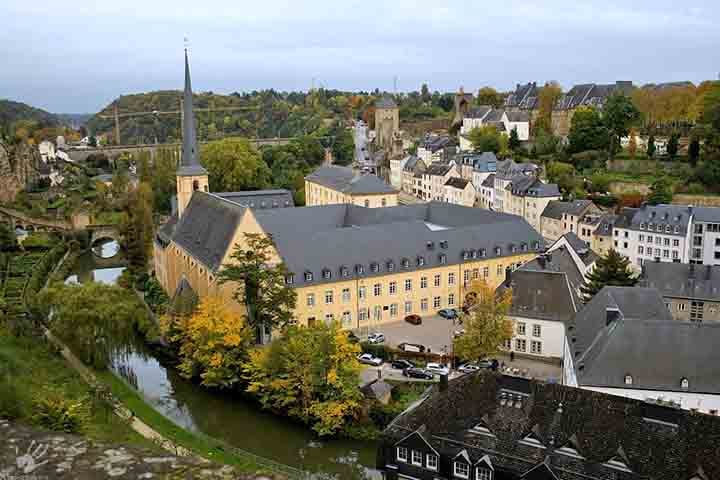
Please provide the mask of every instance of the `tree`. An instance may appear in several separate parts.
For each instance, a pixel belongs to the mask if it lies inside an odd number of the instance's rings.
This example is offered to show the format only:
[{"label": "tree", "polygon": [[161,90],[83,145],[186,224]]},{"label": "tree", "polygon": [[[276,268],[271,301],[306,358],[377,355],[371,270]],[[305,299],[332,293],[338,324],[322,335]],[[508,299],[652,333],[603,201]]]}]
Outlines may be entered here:
[{"label": "tree", "polygon": [[270,171],[268,167],[263,161],[258,151],[245,139],[233,139],[229,138],[208,143],[201,148],[201,162],[208,171],[211,191],[236,191],[262,189],[267,187],[270,183]]},{"label": "tree", "polygon": [[621,255],[612,248],[606,255],[599,258],[596,262],[595,268],[587,276],[587,280],[585,284],[581,289],[586,302],[590,301],[604,286],[633,286],[637,283],[637,279],[632,272],[629,259]]},{"label": "tree", "polygon": [[629,137],[628,152],[631,158],[635,158],[637,151],[637,133],[635,129],[631,128],[629,133]]},{"label": "tree", "polygon": [[666,204],[671,203],[673,195],[672,189],[672,185],[668,178],[663,176],[656,179],[651,186],[651,191],[647,199],[647,203],[651,205]]},{"label": "tree", "polygon": [[538,136],[542,132],[548,134],[552,134],[552,112],[562,94],[562,90],[560,86],[557,82],[548,82],[545,86],[540,89],[538,96],[538,113],[533,124],[534,136]]},{"label": "tree", "polygon": [[62,339],[85,364],[100,369],[106,369],[115,356],[126,354],[136,338],[135,331],[148,332],[153,328],[147,312],[135,294],[120,287],[91,282],[86,284],[74,285],[55,284],[39,295],[40,308],[49,322],[49,327],[53,334]]},{"label": "tree", "polygon": [[179,351],[180,361],[178,368],[185,378],[201,378],[201,384],[207,387],[231,388],[240,382],[243,364],[248,360],[248,350],[254,334],[241,316],[232,312],[221,298],[210,296],[202,299],[194,313],[187,318],[179,318],[180,325],[171,339],[180,345]]},{"label": "tree", "polygon": [[492,125],[489,125],[473,129],[469,132],[468,136],[476,152],[492,152],[497,154],[506,150],[507,150],[507,137],[502,134]]},{"label": "tree", "polygon": [[145,270],[152,255],[152,244],[154,236],[153,205],[153,193],[149,184],[144,182],[135,189],[129,192],[126,207],[123,212],[119,228],[127,254],[129,266],[134,271],[141,271]]},{"label": "tree", "polygon": [[250,360],[245,366],[244,377],[248,383],[247,391],[257,397],[263,407],[277,411],[307,423],[320,435],[332,435],[338,433],[351,421],[359,416],[362,396],[358,386],[358,375],[361,368],[356,358],[361,348],[350,341],[346,332],[342,331],[337,323],[329,325],[320,323],[310,327],[290,326],[283,336],[264,347],[258,347],[250,352]]},{"label": "tree", "polygon": [[491,106],[494,108],[499,108],[503,103],[503,98],[501,94],[497,92],[494,88],[490,87],[483,87],[479,89],[476,100],[477,105],[484,105]]},{"label": "tree", "polygon": [[696,136],[692,136],[688,148],[688,155],[690,164],[694,167],[697,165],[700,155],[700,139]]},{"label": "tree", "polygon": [[422,102],[425,103],[430,102],[431,98],[431,95],[427,84],[423,83],[421,87],[420,97]]},{"label": "tree", "polygon": [[630,127],[640,119],[640,112],[633,103],[631,98],[621,93],[615,93],[609,97],[605,103],[603,110],[603,119],[611,136],[609,145],[611,153],[615,153],[619,147],[621,138],[628,135]]},{"label": "tree", "polygon": [[655,140],[655,136],[652,134],[650,134],[647,144],[647,154],[648,158],[654,158],[656,150]]},{"label": "tree", "polygon": [[590,107],[579,107],[572,116],[572,122],[568,137],[569,145],[568,149],[569,153],[577,153],[589,150],[603,150],[608,147],[610,139],[610,134],[597,109]]},{"label": "tree", "polygon": [[481,360],[498,352],[501,345],[512,338],[513,332],[513,322],[508,316],[512,300],[512,291],[507,289],[496,295],[493,289],[485,282],[481,280],[476,280],[471,283],[466,297],[472,305],[469,313],[463,315],[462,319],[465,333],[454,340],[454,353],[466,360]]},{"label": "tree", "polygon": [[511,151],[515,151],[520,148],[521,143],[520,142],[518,135],[517,129],[513,128],[510,132],[508,143],[508,147]]},{"label": "tree", "polygon": [[678,152],[679,134],[675,131],[673,131],[670,136],[667,145],[667,152],[670,158],[673,159],[675,158]]},{"label": "tree", "polygon": [[15,232],[11,228],[11,227],[4,223],[0,223],[0,252],[5,251],[14,250],[17,245]]},{"label": "tree", "polygon": [[219,278],[221,283],[234,282],[237,286],[232,296],[240,305],[245,305],[249,324],[256,331],[256,341],[261,344],[265,334],[278,327],[285,327],[293,317],[293,313],[296,303],[296,291],[284,284],[288,272],[285,265],[276,261],[277,256],[275,246],[271,236],[262,234],[246,233],[243,242],[235,245],[231,258],[231,263],[224,265],[220,271]]}]

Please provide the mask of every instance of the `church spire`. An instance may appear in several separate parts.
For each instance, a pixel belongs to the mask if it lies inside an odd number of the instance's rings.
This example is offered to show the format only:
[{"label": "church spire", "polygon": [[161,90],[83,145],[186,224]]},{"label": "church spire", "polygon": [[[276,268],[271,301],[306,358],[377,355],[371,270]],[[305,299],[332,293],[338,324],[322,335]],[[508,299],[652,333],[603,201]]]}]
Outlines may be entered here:
[{"label": "church spire", "polygon": [[193,97],[187,48],[185,50],[185,80],[182,107],[183,123],[183,132],[182,155],[180,165],[178,171],[178,175],[207,175],[206,170],[200,165],[194,114],[193,111]]}]

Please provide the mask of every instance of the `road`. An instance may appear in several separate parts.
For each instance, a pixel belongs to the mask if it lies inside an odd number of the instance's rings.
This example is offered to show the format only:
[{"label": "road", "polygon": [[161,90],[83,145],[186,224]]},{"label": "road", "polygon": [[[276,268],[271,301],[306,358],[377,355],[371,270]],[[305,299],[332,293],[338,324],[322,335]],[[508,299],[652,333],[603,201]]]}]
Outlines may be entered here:
[{"label": "road", "polygon": [[363,121],[359,120],[354,123],[354,135],[355,149],[354,158],[355,162],[360,168],[367,167],[374,167],[374,165],[367,150],[367,133],[368,135],[367,125]]}]

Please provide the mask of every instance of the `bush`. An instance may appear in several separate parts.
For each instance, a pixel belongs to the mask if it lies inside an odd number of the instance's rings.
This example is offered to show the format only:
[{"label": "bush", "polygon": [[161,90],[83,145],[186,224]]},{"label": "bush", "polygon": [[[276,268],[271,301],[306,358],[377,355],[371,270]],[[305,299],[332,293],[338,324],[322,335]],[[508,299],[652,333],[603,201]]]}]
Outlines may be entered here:
[{"label": "bush", "polygon": [[36,397],[33,403],[34,412],[31,419],[37,424],[50,430],[67,433],[79,433],[87,420],[88,414],[84,399],[73,401],[67,400],[61,393],[51,390],[42,393]]}]

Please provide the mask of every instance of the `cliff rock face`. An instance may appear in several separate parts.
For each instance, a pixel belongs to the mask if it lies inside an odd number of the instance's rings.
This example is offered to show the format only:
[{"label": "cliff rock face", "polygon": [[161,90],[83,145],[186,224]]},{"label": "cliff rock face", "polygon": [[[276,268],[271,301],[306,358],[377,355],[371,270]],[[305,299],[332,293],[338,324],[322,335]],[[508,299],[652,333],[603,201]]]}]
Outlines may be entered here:
[{"label": "cliff rock face", "polygon": [[278,477],[246,475],[237,474],[232,467],[216,465],[194,457],[180,457],[168,454],[147,451],[129,447],[104,445],[91,442],[77,436],[48,432],[43,432],[20,425],[16,425],[0,419],[0,479],[105,479],[205,479],[270,480]]},{"label": "cliff rock face", "polygon": [[0,187],[0,202],[12,202],[15,198],[18,192],[37,178],[37,170],[40,160],[38,151],[35,147],[27,144],[9,145],[0,143]]}]

